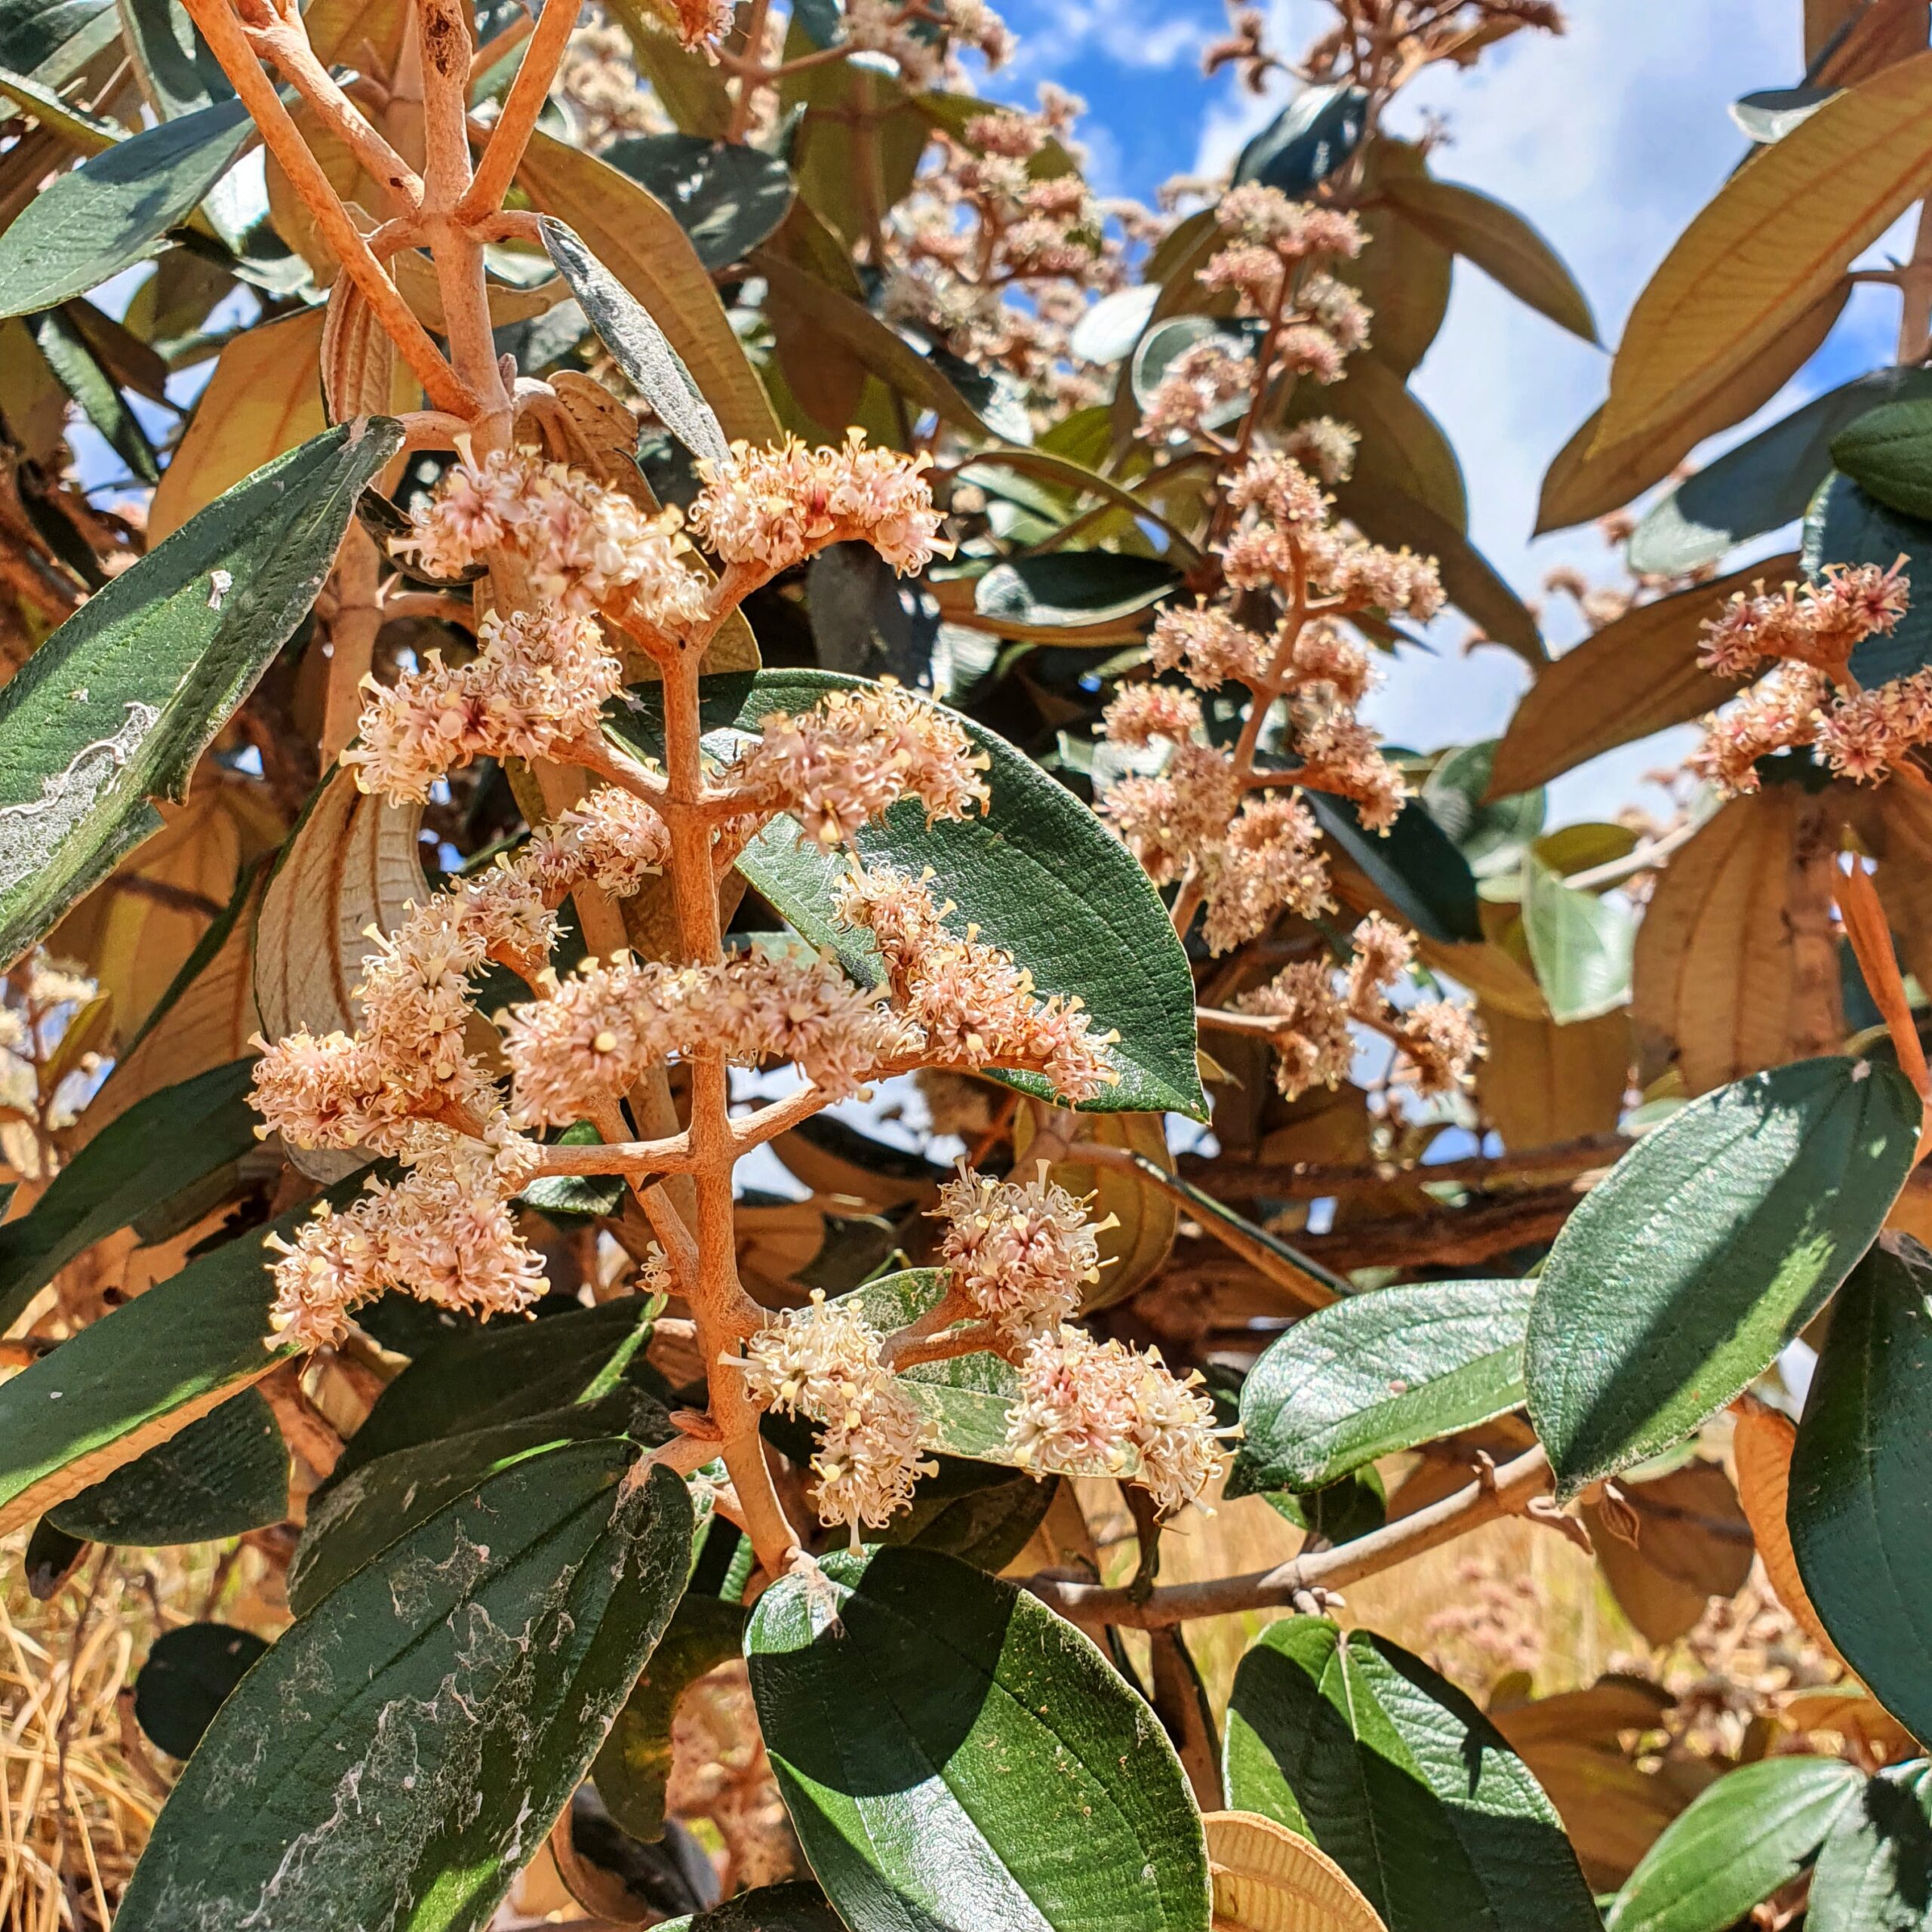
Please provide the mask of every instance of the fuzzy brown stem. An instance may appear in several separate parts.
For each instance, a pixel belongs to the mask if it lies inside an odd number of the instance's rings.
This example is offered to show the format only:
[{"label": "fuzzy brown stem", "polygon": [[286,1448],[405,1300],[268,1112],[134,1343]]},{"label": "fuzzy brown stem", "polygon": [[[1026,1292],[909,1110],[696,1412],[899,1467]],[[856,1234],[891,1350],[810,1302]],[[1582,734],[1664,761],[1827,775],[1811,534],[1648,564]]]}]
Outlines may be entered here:
[{"label": "fuzzy brown stem", "polygon": [[565,54],[578,17],[577,0],[548,0],[537,21],[529,45],[494,127],[490,134],[476,172],[455,211],[460,221],[472,223],[497,211],[513,180]]}]

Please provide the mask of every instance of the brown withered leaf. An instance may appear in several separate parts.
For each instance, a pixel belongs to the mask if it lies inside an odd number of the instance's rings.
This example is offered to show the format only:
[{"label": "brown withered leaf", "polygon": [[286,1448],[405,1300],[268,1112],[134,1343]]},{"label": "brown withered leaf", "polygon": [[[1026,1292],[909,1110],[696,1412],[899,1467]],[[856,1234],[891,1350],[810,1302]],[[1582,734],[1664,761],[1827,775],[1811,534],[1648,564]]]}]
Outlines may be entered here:
[{"label": "brown withered leaf", "polygon": [[1618,1500],[1586,1504],[1582,1514],[1607,1582],[1632,1623],[1654,1645],[1665,1646],[1685,1634],[1703,1617],[1710,1597],[1729,1598],[1741,1588],[1749,1574],[1753,1547],[1749,1524],[1727,1475],[1715,1463],[1695,1460],[1669,1473],[1644,1482],[1620,1481]]},{"label": "brown withered leaf", "polygon": [[1204,1816],[1212,1882],[1214,1924],[1230,1932],[1386,1932],[1382,1919],[1339,1865],[1306,1838],[1257,1814],[1212,1810]]},{"label": "brown withered leaf", "polygon": [[1477,1066],[1477,1091],[1482,1112],[1512,1149],[1535,1148],[1614,1129],[1623,1107],[1633,1057],[1629,1013],[1621,1008],[1589,1020],[1560,1026],[1548,1018],[1527,1019],[1479,1001],[1478,1014],[1487,1042],[1487,1055]]},{"label": "brown withered leaf", "polygon": [[1781,1413],[1747,1395],[1736,1405],[1732,1447],[1739,1497],[1774,1595],[1810,1639],[1829,1657],[1843,1662],[1804,1588],[1786,1518],[1790,1464],[1796,1438],[1796,1425]]}]

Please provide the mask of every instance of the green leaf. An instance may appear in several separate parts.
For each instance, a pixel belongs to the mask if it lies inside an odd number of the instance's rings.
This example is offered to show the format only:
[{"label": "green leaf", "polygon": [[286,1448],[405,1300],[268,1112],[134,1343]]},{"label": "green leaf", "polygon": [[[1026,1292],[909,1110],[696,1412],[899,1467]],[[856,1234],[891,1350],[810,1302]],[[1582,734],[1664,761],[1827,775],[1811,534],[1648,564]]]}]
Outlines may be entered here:
[{"label": "green leaf", "polygon": [[139,74],[143,93],[155,103],[162,119],[174,118],[233,95],[234,89],[204,39],[177,0],[121,0],[127,48]]},{"label": "green leaf", "polygon": [[673,1432],[663,1406],[635,1390],[626,1389],[533,1416],[444,1435],[357,1463],[346,1475],[334,1478],[309,1499],[307,1518],[285,1577],[289,1604],[297,1615],[306,1615],[335,1588],[429,1515],[500,1472],[566,1443],[623,1435],[647,1447],[669,1439]]},{"label": "green leaf", "polygon": [[1158,558],[1098,550],[1054,552],[998,564],[980,577],[974,584],[974,608],[981,614],[1034,627],[1083,627],[1118,623],[1151,608],[1180,587],[1181,574],[1172,565]]},{"label": "green leaf", "polygon": [[[918,801],[907,799],[855,836],[860,857],[918,873],[930,866],[935,897],[956,902],[958,924],[977,921],[985,940],[1008,949],[1044,993],[1082,997],[1099,1029],[1118,1029],[1121,1038],[1112,1052],[1121,1079],[1087,1106],[1097,1111],[1177,1111],[1201,1120],[1206,1112],[1195,1061],[1192,973],[1164,908],[1139,866],[1084,805],[1011,745],[972,720],[949,713],[992,764],[986,775],[992,799],[986,814],[928,826]],[[780,819],[751,843],[737,868],[775,909],[814,946],[829,946],[862,983],[875,982],[879,968],[869,937],[834,922],[833,890],[848,861],[801,838],[792,820]],[[786,670],[708,678],[703,684],[704,718],[708,731],[746,732],[771,711],[802,712],[832,691],[864,688],[863,681],[823,672]],[[610,727],[654,756],[660,745],[657,687],[634,690],[633,705],[609,718]],[[1025,1093],[1052,1097],[1038,1075],[995,1075]]]},{"label": "green leaf", "polygon": [[1390,171],[1384,179],[1383,190],[1404,217],[1440,244],[1480,268],[1516,298],[1588,343],[1599,340],[1588,300],[1561,260],[1540,233],[1518,213],[1493,198],[1465,186],[1434,180],[1423,174]]},{"label": "green leaf", "polygon": [[1632,961],[1637,922],[1617,901],[1569,887],[1555,869],[1531,853],[1524,859],[1522,902],[1524,934],[1533,965],[1555,1021],[1558,1026],[1596,1017],[1626,1004],[1630,998]]},{"label": "green leaf", "polygon": [[845,1923],[834,1912],[817,1884],[801,1881],[752,1890],[706,1912],[664,1922],[658,1932],[846,1932]]},{"label": "green leaf", "polygon": [[950,1559],[917,1549],[891,1548],[826,1561],[823,1580],[787,1577],[759,1598],[746,1638],[752,1690],[774,1772],[814,1871],[852,1932],[1204,1932],[1211,1917],[1204,1836],[1179,1762],[1158,1721],[1088,1638],[1014,1587]]},{"label": "green leaf", "polygon": [[1801,1871],[1866,1780],[1852,1764],[1820,1758],[1787,1756],[1765,1759],[1734,1770],[1705,1789],[1657,1840],[1618,1894],[1607,1921],[1608,1932],[1724,1932]]},{"label": "green leaf", "polygon": [[1501,741],[1491,739],[1445,752],[1431,772],[1418,795],[1420,804],[1461,852],[1474,878],[1480,880],[1518,869],[1527,846],[1543,832],[1547,814],[1547,795],[1542,786],[1489,798],[1496,755]]},{"label": "green leaf", "polygon": [[36,1293],[73,1258],[103,1238],[160,1211],[254,1149],[257,1118],[247,1102],[254,1062],[242,1059],[149,1095],[94,1135],[60,1172],[27,1214],[0,1226],[0,1330],[12,1324]]},{"label": "green leaf", "polygon": [[1806,1917],[1807,1932],[1922,1932],[1932,1899],[1932,1766],[1919,1759],[1882,1770],[1839,1812],[1820,1852],[1814,1872]]},{"label": "green leaf", "polygon": [[1522,1352],[1534,1281],[1438,1281],[1382,1290],[1340,1300],[1297,1322],[1259,1357],[1241,1389],[1241,1416],[1245,1435],[1227,1487],[1229,1496],[1277,1489],[1311,1490],[1327,1484],[1382,1457],[1438,1439],[1506,1413],[1524,1401]]},{"label": "green leaf", "polygon": [[740,1654],[748,1615],[742,1606],[692,1591],[683,1596],[646,1669],[638,1680],[596,1756],[590,1774],[611,1816],[632,1838],[654,1842],[664,1836],[666,1792],[672,1766],[671,1724],[677,1700],[686,1689],[715,1668]]},{"label": "green leaf", "polygon": [[1160,292],[1158,285],[1152,281],[1117,291],[1090,306],[1076,323],[1069,338],[1069,349],[1076,359],[1104,366],[1121,361],[1132,352],[1151,318]]},{"label": "green leaf", "polygon": [[782,432],[765,392],[737,338],[710,278],[675,216],[651,195],[614,168],[540,131],[533,134],[517,177],[540,211],[568,225],[595,260],[641,305],[666,337],[721,425],[725,438],[758,445],[777,441]]},{"label": "green leaf", "polygon": [[[1276,1513],[1295,1527],[1324,1538],[1332,1546],[1349,1542],[1385,1526],[1387,1518],[1386,1488],[1374,1466],[1370,1463],[1322,1487],[1295,1492],[1287,1491],[1269,1491],[1264,1499]],[[1232,1483],[1227,1494],[1235,1494]]]},{"label": "green leaf", "polygon": [[1400,1647],[1364,1630],[1343,1634],[1324,1618],[1297,1617],[1272,1624],[1244,1656],[1235,1676],[1225,1731],[1224,1776],[1229,1804],[1269,1817],[1314,1842],[1340,1864],[1393,1932],[1598,1932],[1598,1912],[1552,1805],[1500,1733],[1464,1694]]},{"label": "green leaf", "polygon": [[1835,1644],[1875,1696],[1918,1736],[1932,1732],[1932,1548],[1925,1535],[1932,1438],[1927,1429],[1927,1372],[1932,1371],[1931,1256],[1908,1237],[1886,1235],[1853,1272],[1833,1311],[1832,1325],[1813,1379],[1792,1460],[1786,1517],[1804,1586]]},{"label": "green leaf", "polygon": [[[1932,581],[1932,524],[1894,509],[1872,496],[1848,476],[1834,471],[1817,491],[1805,515],[1800,560],[1806,577],[1817,581],[1826,565],[1874,565],[1888,569],[1903,555],[1906,574],[1915,581]],[[1890,634],[1868,636],[1853,652],[1849,664],[1854,678],[1867,688],[1906,675],[1932,663],[1932,597],[1915,598]]]},{"label": "green leaf", "polygon": [[106,1544],[145,1546],[189,1544],[229,1537],[283,1521],[288,1513],[289,1457],[273,1413],[259,1392],[247,1389],[155,1447],[48,1512],[48,1519],[68,1534]]},{"label": "green leaf", "polygon": [[792,205],[795,189],[789,171],[780,160],[755,148],[675,134],[621,138],[601,150],[601,158],[646,189],[678,220],[706,269],[715,272],[740,260],[776,229]]},{"label": "green leaf", "polygon": [[654,1395],[669,1392],[643,1358],[651,1304],[648,1297],[628,1297],[531,1321],[470,1325],[429,1346],[388,1385],[346,1447],[331,1478],[333,1484],[374,1459],[449,1436],[531,1419],[581,1400],[594,1399],[629,1378]]},{"label": "green leaf", "polygon": [[50,1601],[76,1572],[92,1546],[85,1541],[68,1536],[43,1517],[29,1532],[22,1556],[21,1571],[31,1598],[36,1601]]},{"label": "green leaf", "polygon": [[64,309],[53,308],[32,318],[29,325],[37,346],[60,385],[138,481],[152,485],[160,479],[158,461],[147,434],[113,378]]},{"label": "green leaf", "polygon": [[1908,1081],[1887,1063],[1828,1056],[1783,1066],[1703,1095],[1647,1134],[1586,1198],[1563,1228],[1548,1258],[1531,1310],[1525,1357],[1530,1415],[1555,1471],[1561,1497],[1671,1446],[1747,1386],[1826,1301],[1875,1236],[1913,1162],[1921,1109]]},{"label": "green leaf", "polygon": [[567,225],[548,216],[540,218],[540,229],[547,252],[569,285],[591,323],[630,381],[673,435],[696,457],[721,462],[728,459],[728,441],[718,418],[662,328]]},{"label": "green leaf", "polygon": [[0,315],[29,315],[90,291],[115,275],[160,251],[168,232],[186,220],[232,164],[254,126],[240,101],[232,98],[131,135],[57,178],[38,194],[0,237]]},{"label": "green leaf", "polygon": [[[544,1177],[531,1183],[515,1198],[521,1204],[531,1208],[568,1228],[590,1225],[597,1217],[617,1215],[628,1193],[628,1186],[620,1175],[599,1176],[559,1175]],[[579,1121],[557,1137],[561,1145],[601,1145],[601,1137],[591,1122]]]},{"label": "green leaf", "polygon": [[1335,83],[1303,88],[1267,128],[1250,140],[1238,157],[1232,177],[1236,186],[1257,181],[1294,198],[1303,195],[1341,167],[1360,144],[1366,129],[1369,95],[1364,89],[1349,84]]},{"label": "green leaf", "polygon": [[1017,1557],[1044,1519],[1056,1494],[1059,1478],[1039,1478],[1026,1472],[990,1481],[979,1461],[960,1462],[945,1455],[936,1474],[920,1481],[909,1508],[878,1534],[880,1542],[909,1543],[957,1558],[996,1574]]},{"label": "green leaf", "polygon": [[202,1621],[164,1632],[155,1639],[134,1685],[134,1714],[143,1733],[160,1749],[180,1759],[189,1757],[220,1707],[252,1665],[269,1650],[268,1643],[251,1631],[218,1623]]},{"label": "green leaf", "polygon": [[1365,829],[1352,803],[1330,794],[1310,793],[1306,800],[1329,840],[1362,872],[1376,892],[1390,903],[1398,917],[1424,937],[1445,943],[1481,940],[1482,932],[1475,878],[1467,860],[1428,811],[1404,809],[1385,835]]},{"label": "green leaf", "polygon": [[1682,575],[1718,561],[1734,545],[1803,517],[1811,497],[1835,464],[1863,484],[1866,480],[1853,455],[1869,424],[1894,414],[1888,404],[1910,407],[1905,399],[1932,396],[1932,372],[1915,368],[1891,368],[1868,374],[1815,398],[1780,421],[1729,450],[1670,489],[1647,512],[1631,539],[1628,556],[1632,570],[1667,576]]},{"label": "green leaf", "polygon": [[401,445],[401,425],[380,417],[346,425],[301,446],[229,491],[87,601],[41,646],[0,696],[0,959],[14,960],[162,821],[146,799],[164,795],[181,799],[199,755],[309,610],[329,570],[359,493]]},{"label": "green leaf", "polygon": [[[180,1430],[268,1371],[291,1351],[266,1346],[275,1291],[266,1236],[291,1235],[312,1210],[305,1206],[217,1249],[90,1324],[0,1387],[0,1534],[70,1498]],[[337,1206],[361,1189],[357,1175],[322,1197]]]},{"label": "green leaf", "polygon": [[1926,393],[1932,377],[1923,371],[1897,371],[1902,380],[1894,385],[1892,398],[1870,397],[1875,404],[1849,422],[1830,444],[1830,461],[1883,505],[1916,518],[1932,518],[1932,396]]},{"label": "green leaf", "polygon": [[254,1924],[264,1932],[359,1932],[365,1927],[407,1924],[415,1932],[469,1932],[483,1926],[586,1770],[606,1727],[670,1618],[688,1567],[692,1512],[685,1484],[661,1468],[634,1491],[619,1487],[632,1451],[626,1444],[591,1441],[515,1467],[432,1517],[285,1633],[221,1709],[170,1796],[120,1906],[118,1932],[180,1932],[183,1924]]},{"label": "green leaf", "polygon": [[[1238,320],[1187,314],[1155,324],[1139,337],[1130,368],[1129,380],[1134,400],[1144,411],[1174,363],[1186,352],[1209,340],[1217,341],[1229,355],[1253,355],[1259,324],[1252,328]],[[1251,392],[1244,390],[1226,397],[1201,413],[1201,426],[1217,429],[1239,420],[1254,401]],[[1138,295],[1144,291],[1136,290],[1124,292]]]},{"label": "green leaf", "polygon": [[113,0],[0,0],[0,63],[49,88],[60,88],[118,34],[119,24]]}]

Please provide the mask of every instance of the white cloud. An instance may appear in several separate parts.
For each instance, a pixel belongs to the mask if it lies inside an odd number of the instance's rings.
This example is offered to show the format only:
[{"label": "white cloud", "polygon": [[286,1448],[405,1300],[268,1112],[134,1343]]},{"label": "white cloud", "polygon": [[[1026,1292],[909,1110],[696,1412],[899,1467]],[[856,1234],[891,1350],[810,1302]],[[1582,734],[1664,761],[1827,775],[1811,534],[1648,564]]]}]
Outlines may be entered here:
[{"label": "white cloud", "polygon": [[[1451,139],[1435,161],[1436,173],[1497,195],[1530,219],[1564,256],[1593,304],[1604,341],[1613,343],[1633,301],[1667,249],[1743,154],[1745,140],[1725,110],[1744,91],[1793,83],[1798,74],[1798,10],[1785,0],[1577,0],[1564,37],[1521,34],[1492,51],[1473,72],[1434,69],[1398,106],[1397,126],[1413,127],[1425,108],[1447,116]],[[1524,308],[1466,264],[1459,263],[1445,327],[1414,386],[1451,435],[1468,475],[1473,537],[1521,594],[1536,596],[1545,571],[1563,561],[1603,577],[1610,561],[1592,531],[1567,532],[1531,544],[1536,501],[1547,463],[1604,395],[1607,358]],[[1462,658],[1451,629],[1433,658],[1407,654],[1378,700],[1378,722],[1392,739],[1426,748],[1495,733],[1527,677],[1515,659],[1492,648]],[[1613,755],[1562,784],[1557,802],[1571,817],[1626,798],[1642,771],[1670,761],[1654,743]],[[1283,87],[1263,103],[1238,95],[1216,106],[1203,130],[1201,168],[1222,168],[1289,91]],[[1856,351],[1844,374],[1886,358],[1895,310],[1881,291],[1860,291],[1834,340]],[[1273,0],[1276,44],[1298,48],[1321,11],[1309,0]],[[1801,377],[1763,413],[1772,421],[1824,384]]]}]

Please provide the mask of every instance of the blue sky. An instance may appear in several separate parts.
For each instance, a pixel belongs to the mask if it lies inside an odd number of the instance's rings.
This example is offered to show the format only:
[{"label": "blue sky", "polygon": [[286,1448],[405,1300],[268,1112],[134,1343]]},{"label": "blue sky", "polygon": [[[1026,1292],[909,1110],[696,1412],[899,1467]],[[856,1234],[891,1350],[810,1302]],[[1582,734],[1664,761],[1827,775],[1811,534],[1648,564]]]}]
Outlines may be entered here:
[{"label": "blue sky", "polygon": [[[1521,34],[1491,52],[1475,72],[1435,69],[1398,106],[1398,130],[1418,128],[1425,109],[1446,118],[1451,140],[1435,170],[1509,202],[1534,222],[1568,261],[1595,306],[1604,340],[1612,344],[1632,301],[1674,239],[1735,165],[1746,144],[1725,110],[1743,92],[1795,83],[1801,71],[1799,0],[1567,0],[1571,29],[1561,38]],[[1463,456],[1476,540],[1522,594],[1534,597],[1548,569],[1565,562],[1607,578],[1611,559],[1590,530],[1528,542],[1539,485],[1547,462],[1603,395],[1607,357],[1513,303],[1476,272],[1459,264],[1447,323],[1414,383]],[[1171,174],[1220,170],[1286,97],[1287,85],[1257,102],[1226,75],[1211,84],[1200,75],[1200,49],[1225,29],[1223,8],[1199,0],[1010,0],[1006,14],[1021,39],[1017,61],[994,82],[998,93],[1026,96],[1040,79],[1053,78],[1086,97],[1091,176],[1101,191],[1147,195]],[[1494,648],[1460,656],[1460,624],[1451,621],[1433,659],[1406,653],[1375,701],[1377,719],[1390,738],[1426,749],[1494,734],[1505,721],[1527,675],[1513,657]],[[1825,349],[1760,419],[1774,421],[1809,396],[1887,359],[1897,311],[1888,291],[1860,288]],[[1601,814],[1635,792],[1639,776],[1684,740],[1626,748],[1559,783],[1554,804],[1561,818]],[[1271,0],[1271,35],[1279,49],[1296,51],[1314,36],[1327,11],[1317,0]]]}]

